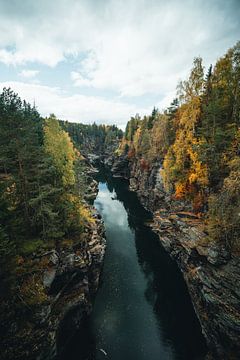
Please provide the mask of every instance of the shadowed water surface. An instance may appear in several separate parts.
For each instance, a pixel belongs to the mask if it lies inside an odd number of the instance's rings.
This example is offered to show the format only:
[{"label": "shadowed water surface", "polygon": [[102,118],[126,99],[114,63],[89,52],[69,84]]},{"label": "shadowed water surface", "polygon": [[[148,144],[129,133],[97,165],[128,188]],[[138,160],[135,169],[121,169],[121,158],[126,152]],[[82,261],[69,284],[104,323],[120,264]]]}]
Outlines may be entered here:
[{"label": "shadowed water surface", "polygon": [[184,282],[180,271],[162,247],[157,236],[144,224],[151,219],[151,214],[144,209],[139,202],[135,193],[129,191],[127,182],[121,179],[116,179],[102,170],[98,175],[99,185],[99,192],[94,204],[101,214],[105,224],[107,240],[107,248],[100,288],[97,294],[91,319],[87,319],[84,325],[69,343],[62,358],[66,360],[77,359],[92,359],[99,360],[103,359],[122,360],[157,360],[178,359],[187,360],[202,359],[205,352],[205,343]]}]

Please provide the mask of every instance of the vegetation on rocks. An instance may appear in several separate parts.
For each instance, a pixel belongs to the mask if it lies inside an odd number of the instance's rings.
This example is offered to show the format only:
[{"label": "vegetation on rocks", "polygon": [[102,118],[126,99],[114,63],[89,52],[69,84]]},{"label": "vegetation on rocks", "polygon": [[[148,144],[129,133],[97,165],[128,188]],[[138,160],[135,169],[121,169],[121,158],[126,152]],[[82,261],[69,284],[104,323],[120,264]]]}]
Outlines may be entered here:
[{"label": "vegetation on rocks", "polygon": [[126,154],[129,160],[138,159],[143,171],[148,171],[156,161],[162,163],[161,174],[165,189],[176,200],[183,200],[191,203],[194,211],[207,217],[207,230],[209,234],[209,240],[223,243],[230,249],[236,249],[239,245],[239,169],[240,144],[239,140],[240,116],[240,43],[238,43],[219,59],[214,67],[211,66],[205,74],[201,57],[195,58],[188,79],[179,83],[177,97],[172,103],[162,114],[155,108],[150,116],[145,116],[141,118],[137,115],[127,123],[125,135],[118,150],[118,154]]},{"label": "vegetation on rocks", "polygon": [[[54,277],[56,272],[67,271],[69,260],[64,258],[62,263],[66,263],[63,270],[59,270],[59,257],[63,248],[64,255],[67,251],[73,260],[86,256],[87,249],[86,232],[90,232],[88,242],[91,238],[91,229],[96,228],[96,221],[91,209],[84,199],[84,194],[90,185],[84,171],[84,161],[79,151],[75,147],[68,133],[64,130],[54,115],[45,119],[41,118],[36,108],[22,100],[10,89],[5,88],[0,95],[0,246],[1,323],[2,327],[0,334],[0,340],[7,346],[2,357],[7,359],[18,358],[25,358],[31,343],[37,342],[29,335],[39,328],[35,324],[43,321],[41,313],[50,306],[52,299],[48,291],[49,287],[44,283],[45,274],[51,273],[48,278]],[[39,347],[38,352],[33,351],[30,358],[40,353]],[[7,343],[13,346],[12,353],[8,348]],[[86,261],[85,270],[90,265]],[[78,247],[78,256],[74,253]],[[71,271],[75,269],[73,265]]]},{"label": "vegetation on rocks", "polygon": [[100,125],[94,124],[90,125],[78,123],[71,123],[67,121],[59,121],[62,127],[70,136],[75,146],[84,154],[92,153],[99,154],[103,153],[108,148],[112,146],[117,147],[119,141],[123,136],[123,131],[114,125]]}]

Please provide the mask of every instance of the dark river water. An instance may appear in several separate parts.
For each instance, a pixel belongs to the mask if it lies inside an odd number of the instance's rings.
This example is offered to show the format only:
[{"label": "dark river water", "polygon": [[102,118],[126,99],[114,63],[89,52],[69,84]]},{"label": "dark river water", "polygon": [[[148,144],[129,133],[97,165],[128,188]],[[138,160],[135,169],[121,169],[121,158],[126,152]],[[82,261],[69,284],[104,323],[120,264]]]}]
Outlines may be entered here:
[{"label": "dark river water", "polygon": [[65,349],[64,360],[103,359],[120,360],[163,360],[178,359],[186,360],[203,359],[206,349],[204,339],[181,273],[176,264],[163,249],[157,237],[146,224],[151,218],[151,214],[142,207],[135,193],[129,191],[127,182],[121,179],[114,178],[102,171],[98,174],[99,186],[99,192],[94,204],[102,216],[105,224],[107,241],[107,247],[100,288],[97,294],[91,319],[86,320],[83,328],[78,331]]}]

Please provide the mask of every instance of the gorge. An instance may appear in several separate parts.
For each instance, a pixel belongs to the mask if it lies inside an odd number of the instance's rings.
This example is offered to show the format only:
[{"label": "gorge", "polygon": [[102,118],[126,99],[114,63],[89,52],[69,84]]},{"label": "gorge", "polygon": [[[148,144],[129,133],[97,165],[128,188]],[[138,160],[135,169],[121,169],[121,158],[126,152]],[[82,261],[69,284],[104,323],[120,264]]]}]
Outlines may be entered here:
[{"label": "gorge", "polygon": [[100,172],[96,177],[99,182],[99,191],[94,204],[103,218],[106,230],[107,248],[100,287],[95,300],[93,310],[89,320],[76,334],[65,350],[65,354],[60,360],[84,358],[89,359],[103,359],[105,351],[108,357],[114,360],[127,359],[151,360],[160,359],[201,359],[206,352],[206,346],[184,282],[180,271],[159,243],[158,238],[151,230],[147,224],[152,220],[152,215],[142,207],[135,193],[128,190],[128,181],[118,178],[113,178],[110,172],[102,166]]},{"label": "gorge", "polygon": [[155,106],[150,115],[130,117],[124,132],[113,125],[89,125],[59,120],[53,114],[46,118],[42,118],[35,107],[24,101],[9,88],[4,88],[0,96],[0,232],[1,360],[90,360],[108,358],[115,360],[129,359],[146,360],[168,359],[197,360],[238,360],[240,352],[240,273],[239,246],[240,224],[240,43],[238,43],[205,72],[201,57],[195,58],[188,78],[178,85],[178,95],[166,109],[160,112]]}]

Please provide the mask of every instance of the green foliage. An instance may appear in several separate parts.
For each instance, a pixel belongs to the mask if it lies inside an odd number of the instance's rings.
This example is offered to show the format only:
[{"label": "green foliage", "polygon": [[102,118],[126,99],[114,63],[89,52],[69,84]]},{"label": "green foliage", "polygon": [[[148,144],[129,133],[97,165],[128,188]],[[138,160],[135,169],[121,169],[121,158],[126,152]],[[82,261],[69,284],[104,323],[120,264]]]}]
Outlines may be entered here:
[{"label": "green foliage", "polygon": [[0,97],[0,130],[1,134],[0,143],[0,170],[1,176],[0,181],[5,185],[4,200],[8,202],[8,208],[13,208],[15,219],[21,220],[21,233],[32,227],[32,212],[29,202],[32,195],[35,190],[37,176],[37,166],[40,161],[41,155],[41,144],[42,138],[41,133],[42,129],[40,116],[35,109],[25,102],[22,102],[20,98],[9,89],[4,89]]},{"label": "green foliage", "polygon": [[[0,225],[0,257],[1,269],[0,276],[5,281],[13,283],[16,278],[14,274],[17,269],[17,258],[21,262],[31,254],[38,251],[49,244],[53,245],[53,241],[63,239],[66,235],[79,234],[91,220],[91,215],[82,200],[86,185],[86,180],[82,174],[84,170],[81,161],[81,154],[75,149],[67,132],[63,130],[55,116],[51,115],[48,119],[41,119],[36,109],[20,99],[17,94],[8,89],[4,89],[0,96]],[[40,282],[35,290],[31,290],[28,283],[21,286],[27,304],[36,304],[43,294]],[[111,143],[118,129],[114,127],[97,129],[97,134],[103,130],[106,142]]]},{"label": "green foliage", "polygon": [[98,125],[94,124],[90,125],[75,123],[71,123],[67,121],[59,121],[61,126],[70,136],[76,148],[80,150],[82,154],[95,153],[103,153],[112,146],[117,148],[119,140],[123,137],[123,132],[114,125]]},{"label": "green foliage", "polygon": [[239,43],[232,49],[230,49],[224,57],[220,58],[213,70],[207,78],[206,92],[203,97],[202,115],[201,122],[198,131],[199,135],[203,138],[203,145],[200,150],[207,164],[209,171],[209,180],[210,186],[215,188],[222,185],[222,181],[227,174],[228,170],[225,155],[228,152],[234,138],[239,122],[240,92],[239,88],[240,76],[240,66],[239,61],[240,55],[239,53],[240,45]]},{"label": "green foliage", "polygon": [[240,232],[240,129],[237,131],[227,158],[228,158],[228,166],[230,170],[229,175],[224,179],[222,188],[216,193],[211,195],[209,199],[208,226],[209,240],[227,245],[230,250],[239,252],[240,248],[239,236]]},{"label": "green foliage", "polygon": [[42,239],[38,239],[34,238],[32,239],[28,239],[24,241],[24,239],[21,243],[19,250],[19,255],[25,256],[30,255],[42,248],[44,247],[44,242]]},{"label": "green foliage", "polygon": [[202,64],[199,58],[194,60],[193,68],[187,81],[182,82],[179,87],[179,98],[181,105],[175,114],[176,122],[176,138],[173,144],[169,149],[164,161],[164,177],[166,188],[170,189],[174,189],[176,198],[191,199],[196,211],[202,211],[208,200],[208,195],[210,188],[214,193],[222,186],[224,178],[229,174],[229,159],[228,154],[239,124],[239,112],[240,100],[239,91],[240,71],[239,60],[240,56],[239,51],[240,46],[239,42],[234,48],[229,50],[225,56],[219,60],[214,68],[210,67],[206,78],[204,80]]},{"label": "green foliage", "polygon": [[11,241],[6,233],[2,227],[1,225],[0,228],[0,279],[5,280],[3,281],[8,281],[9,277],[11,276],[11,272],[14,268],[16,249],[15,244]]},{"label": "green foliage", "polygon": [[61,179],[63,187],[73,185],[75,182],[74,163],[75,157],[75,153],[74,148],[68,133],[62,130],[59,123],[53,114],[50,118],[46,119],[44,127],[44,149],[47,155],[49,155],[52,161],[53,165],[56,169],[56,173],[58,174]]},{"label": "green foliage", "polygon": [[86,224],[90,219],[86,211],[82,202],[82,198],[87,185],[87,180],[84,174],[84,166],[82,162],[80,153],[74,149],[72,142],[67,132],[63,130],[55,117],[51,115],[50,119],[46,119],[44,129],[44,149],[52,166],[52,181],[49,179],[51,186],[47,191],[48,198],[50,189],[53,196],[51,202],[45,202],[43,209],[45,212],[45,233],[47,223],[47,236],[51,238],[61,238],[66,235],[75,234],[81,232]]},{"label": "green foliage", "polygon": [[127,124],[125,132],[125,139],[129,141],[132,141],[135,133],[138,128],[140,123],[141,123],[141,119],[140,119],[139,115],[135,115],[137,116],[131,118],[131,119]]},{"label": "green foliage", "polygon": [[155,161],[163,163],[162,175],[165,188],[174,198],[191,201],[194,212],[206,213],[209,205],[208,221],[209,227],[209,240],[223,242],[233,248],[238,243],[240,231],[239,224],[239,205],[240,197],[239,190],[240,176],[239,172],[240,138],[239,132],[240,120],[240,43],[238,43],[218,60],[214,67],[210,67],[205,77],[201,58],[195,58],[188,79],[178,85],[178,98],[173,101],[168,109],[161,115],[155,107],[152,114],[141,119],[137,116],[129,121],[127,125],[124,138],[119,148],[120,153],[127,153],[130,160],[137,158],[143,171],[148,171]]},{"label": "green foliage", "polygon": [[136,156],[142,158],[151,163],[157,159],[162,159],[166,153],[167,150],[174,140],[174,121],[173,112],[166,113],[161,115],[155,107],[152,112],[151,116],[145,116],[142,120],[138,115],[130,120],[127,124],[126,128],[125,135],[120,145],[120,153],[124,153],[128,152],[129,157]]},{"label": "green foliage", "polygon": [[228,177],[225,178],[222,189],[216,194],[211,196],[209,202],[209,215],[208,228],[210,240],[216,242],[226,244],[231,250],[239,252],[240,248],[240,161],[239,157],[233,160],[231,164],[232,169]]}]

